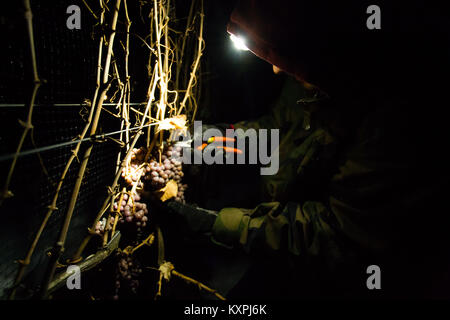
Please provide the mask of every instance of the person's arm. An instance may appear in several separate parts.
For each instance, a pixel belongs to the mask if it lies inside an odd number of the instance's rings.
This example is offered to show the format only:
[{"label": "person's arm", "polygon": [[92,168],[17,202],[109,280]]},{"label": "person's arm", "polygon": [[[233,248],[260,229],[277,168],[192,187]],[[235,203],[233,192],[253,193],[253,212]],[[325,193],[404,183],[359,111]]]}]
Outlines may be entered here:
[{"label": "person's arm", "polygon": [[335,218],[328,208],[318,202],[306,202],[302,205],[297,203],[289,203],[284,206],[277,202],[263,203],[251,210],[235,208],[224,208],[219,212],[212,229],[212,240],[219,244],[234,247],[243,247],[246,252],[259,254],[276,253],[287,253],[295,255],[315,255],[324,254],[339,257],[340,253],[340,248],[336,230],[339,227]]},{"label": "person's arm", "polygon": [[253,209],[225,208],[219,211],[212,230],[212,241],[228,246],[239,247],[250,253],[285,253],[295,255],[310,255],[328,257],[334,259],[345,256],[354,248],[364,248],[373,252],[383,252],[392,242],[392,237],[403,231],[394,228],[394,223],[402,219],[405,211],[402,207],[403,196],[409,189],[408,182],[405,178],[406,172],[393,162],[370,161],[362,148],[355,148],[339,168],[339,170],[333,177],[329,187],[329,195],[326,201],[314,201],[288,202],[285,206],[278,202],[262,203]]}]

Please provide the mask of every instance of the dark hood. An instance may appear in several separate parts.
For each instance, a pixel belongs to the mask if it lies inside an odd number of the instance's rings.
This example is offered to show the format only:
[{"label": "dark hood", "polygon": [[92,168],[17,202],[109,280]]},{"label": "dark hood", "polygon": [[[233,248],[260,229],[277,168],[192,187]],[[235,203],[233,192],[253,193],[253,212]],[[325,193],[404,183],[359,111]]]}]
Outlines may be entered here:
[{"label": "dark hood", "polygon": [[369,30],[366,26],[366,21],[369,15],[366,11],[371,2],[363,1],[353,1],[347,2],[323,0],[306,1],[298,0],[240,0],[231,15],[227,28],[229,33],[245,38],[247,47],[257,56],[285,71],[301,81],[305,80],[319,87],[333,97],[344,97],[349,94],[366,96],[381,95],[387,96],[394,92],[409,91],[421,82],[420,89],[425,83],[420,79],[444,76],[448,69],[449,40],[448,35],[448,20],[444,15],[445,10],[436,6],[426,10],[423,1],[390,1],[386,4],[380,1],[382,30]]}]

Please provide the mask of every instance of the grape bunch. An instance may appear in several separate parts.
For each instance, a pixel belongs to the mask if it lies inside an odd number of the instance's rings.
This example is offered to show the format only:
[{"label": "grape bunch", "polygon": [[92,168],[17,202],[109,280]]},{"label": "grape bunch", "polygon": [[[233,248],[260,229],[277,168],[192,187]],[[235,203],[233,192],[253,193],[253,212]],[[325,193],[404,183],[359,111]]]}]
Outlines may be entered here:
[{"label": "grape bunch", "polygon": [[161,158],[161,164],[158,160],[159,156],[151,158],[148,164],[145,169],[146,173],[144,180],[150,182],[151,189],[156,190],[163,188],[170,180],[174,180],[176,182],[180,181],[184,174],[182,170],[181,151],[181,147],[174,148],[173,146],[169,146],[168,148],[164,149]]},{"label": "grape bunch", "polygon": [[121,253],[117,253],[118,257],[118,262],[116,275],[115,290],[115,294],[113,298],[115,300],[119,299],[119,291],[121,287],[121,284],[125,282],[126,286],[131,290],[131,292],[135,294],[138,288],[139,284],[139,280],[137,279],[140,275],[142,273],[142,269],[137,261],[133,261],[133,259],[131,256]]},{"label": "grape bunch", "polygon": [[178,191],[177,196],[173,199],[176,201],[180,202],[185,203],[185,199],[184,192],[187,188],[187,184],[183,184],[180,182],[178,182]]},{"label": "grape bunch", "polygon": [[139,177],[143,180],[147,189],[154,191],[164,188],[171,179],[176,182],[178,186],[178,193],[174,200],[178,201],[185,202],[184,193],[188,185],[180,183],[184,175],[182,168],[182,147],[169,146],[165,146],[160,157],[157,151],[150,155],[148,160],[145,164],[144,162],[147,152],[147,148],[134,148],[132,151],[130,165],[123,169],[122,174],[126,182],[130,185],[138,181],[138,189],[143,187]]},{"label": "grape bunch", "polygon": [[[123,194],[122,201],[119,208],[120,212],[120,217],[119,222],[121,223],[130,222],[134,222],[138,228],[142,227],[146,227],[148,219],[147,215],[148,213],[147,204],[140,202],[141,196],[136,192],[130,197],[127,193]],[[114,205],[114,210],[118,209],[119,204],[116,202]]]},{"label": "grape bunch", "polygon": [[132,150],[130,164],[122,169],[122,173],[121,174],[124,179],[127,183],[127,184],[131,186],[136,183],[138,188],[142,188],[143,186],[141,179],[145,174],[145,169],[141,167],[145,156],[145,151],[144,147],[139,149],[135,148]]},{"label": "grape bunch", "polygon": [[107,218],[103,218],[102,220],[98,221],[95,227],[95,233],[99,235],[103,235],[106,229],[106,231],[108,231],[112,230],[114,223],[114,218],[111,216]]}]

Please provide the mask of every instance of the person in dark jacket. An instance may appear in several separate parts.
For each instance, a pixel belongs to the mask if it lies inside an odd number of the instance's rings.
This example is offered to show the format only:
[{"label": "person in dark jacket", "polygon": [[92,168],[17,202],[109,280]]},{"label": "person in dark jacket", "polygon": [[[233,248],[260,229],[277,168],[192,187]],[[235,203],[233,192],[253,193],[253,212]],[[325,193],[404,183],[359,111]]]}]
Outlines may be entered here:
[{"label": "person in dark jacket", "polygon": [[[262,187],[265,201],[253,209],[225,208],[216,213],[192,206],[169,201],[166,209],[170,215],[184,222],[186,228],[199,233],[210,234],[212,242],[246,252],[260,263],[249,273],[262,288],[267,284],[273,296],[305,297],[318,296],[359,296],[372,293],[366,283],[369,265],[379,266],[382,276],[381,297],[419,297],[450,296],[448,273],[450,227],[445,190],[448,185],[448,136],[445,113],[449,104],[444,95],[449,87],[449,53],[448,22],[439,6],[428,9],[419,1],[380,3],[381,29],[368,29],[366,24],[368,3],[360,2],[243,0],[238,2],[227,28],[229,33],[242,38],[251,52],[274,66],[274,71],[287,73],[291,78],[271,114],[255,120],[236,123],[235,128],[278,128],[281,132],[279,149],[280,169],[276,175],[263,177]],[[301,94],[296,98],[291,96],[292,91]],[[254,271],[267,265],[264,272]]]}]

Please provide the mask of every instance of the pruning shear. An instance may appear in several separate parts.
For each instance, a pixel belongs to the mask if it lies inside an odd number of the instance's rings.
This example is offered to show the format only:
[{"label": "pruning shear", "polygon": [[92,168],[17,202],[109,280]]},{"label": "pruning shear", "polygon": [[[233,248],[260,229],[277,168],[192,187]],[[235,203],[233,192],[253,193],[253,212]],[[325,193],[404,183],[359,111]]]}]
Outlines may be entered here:
[{"label": "pruning shear", "polygon": [[[197,150],[202,151],[209,145],[215,142],[220,142],[224,143],[229,142],[233,142],[233,143],[237,140],[234,138],[227,137],[221,136],[214,136],[209,138],[206,142],[202,143],[202,145],[196,147]],[[242,150],[236,148],[224,146],[216,146],[217,149],[222,149],[226,152],[229,153],[242,154]]]},{"label": "pruning shear", "polygon": [[[205,141],[199,146],[195,147],[195,150],[202,151],[208,146],[214,143],[215,142],[220,142],[224,143],[229,142],[234,142],[237,140],[234,138],[222,136],[214,136],[209,138]],[[243,151],[237,148],[224,146],[215,146],[216,149],[220,149],[227,153],[241,154],[244,152]],[[176,141],[175,146],[179,146],[181,147],[194,149],[192,146],[194,139],[189,139],[191,140],[177,142]]]}]

